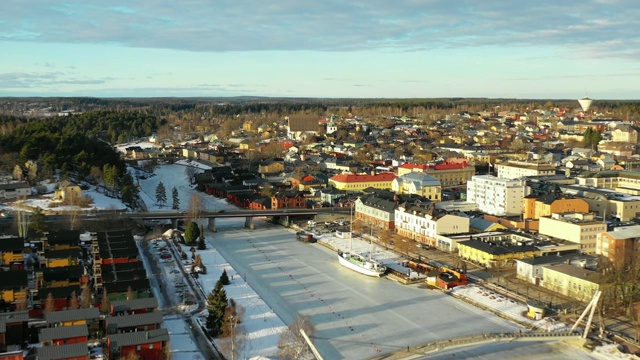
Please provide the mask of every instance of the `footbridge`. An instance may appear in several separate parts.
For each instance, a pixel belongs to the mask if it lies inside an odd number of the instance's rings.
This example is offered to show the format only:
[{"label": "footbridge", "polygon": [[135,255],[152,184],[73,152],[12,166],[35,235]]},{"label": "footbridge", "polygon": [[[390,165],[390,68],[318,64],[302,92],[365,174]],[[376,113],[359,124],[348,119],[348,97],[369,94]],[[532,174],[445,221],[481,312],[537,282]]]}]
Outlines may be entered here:
[{"label": "footbridge", "polygon": [[442,351],[471,346],[484,344],[501,342],[505,343],[516,342],[534,342],[547,341],[570,340],[579,340],[583,337],[581,332],[568,331],[550,332],[519,332],[497,333],[484,333],[468,336],[435,341],[422,345],[408,348],[404,350],[378,357],[375,359],[394,360],[418,358],[423,356]]}]

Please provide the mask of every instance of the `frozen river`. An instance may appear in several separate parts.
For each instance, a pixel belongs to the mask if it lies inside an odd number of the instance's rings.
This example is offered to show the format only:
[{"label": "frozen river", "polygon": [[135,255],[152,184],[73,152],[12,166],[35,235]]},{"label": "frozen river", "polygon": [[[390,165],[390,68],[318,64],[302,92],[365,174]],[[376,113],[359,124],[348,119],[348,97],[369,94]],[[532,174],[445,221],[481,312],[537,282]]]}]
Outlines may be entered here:
[{"label": "frozen river", "polygon": [[403,285],[386,278],[371,278],[358,274],[339,265],[335,253],[320,245],[301,243],[296,240],[293,231],[256,220],[256,230],[226,230],[223,221],[219,225],[220,232],[209,237],[210,242],[263,299],[286,323],[290,323],[297,313],[309,315],[316,327],[315,344],[325,359],[366,359],[439,339],[444,339],[485,332],[516,331],[517,326],[498,317],[471,306],[438,291],[429,290],[417,285]]}]

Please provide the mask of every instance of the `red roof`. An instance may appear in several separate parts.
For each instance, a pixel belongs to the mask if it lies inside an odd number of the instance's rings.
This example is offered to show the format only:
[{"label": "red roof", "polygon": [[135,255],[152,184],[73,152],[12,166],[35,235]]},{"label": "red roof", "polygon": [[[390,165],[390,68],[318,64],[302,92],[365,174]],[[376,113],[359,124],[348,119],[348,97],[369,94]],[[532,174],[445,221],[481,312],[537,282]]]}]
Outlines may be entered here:
[{"label": "red roof", "polygon": [[331,177],[330,180],[342,183],[359,183],[363,182],[386,181],[392,181],[398,177],[392,173],[381,173],[376,175],[370,175],[362,174],[364,175],[348,174],[341,174]]},{"label": "red roof", "polygon": [[402,165],[401,164],[400,168],[407,169],[419,169],[426,170],[428,167],[428,165],[420,164],[416,164],[406,163]]},{"label": "red roof", "polygon": [[462,169],[466,167],[471,166],[465,162],[448,162],[447,161],[440,163],[436,164],[431,167],[435,170],[447,170],[458,169]]}]

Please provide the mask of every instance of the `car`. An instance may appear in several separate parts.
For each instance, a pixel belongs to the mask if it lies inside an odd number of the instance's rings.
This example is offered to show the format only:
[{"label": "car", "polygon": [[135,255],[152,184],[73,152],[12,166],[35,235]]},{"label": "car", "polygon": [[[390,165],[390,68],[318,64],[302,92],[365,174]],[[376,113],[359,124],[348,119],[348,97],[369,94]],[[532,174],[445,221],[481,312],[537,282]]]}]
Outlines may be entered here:
[{"label": "car", "polygon": [[219,210],[218,213],[225,213],[225,212],[224,208],[223,210]]},{"label": "car", "polygon": [[416,244],[416,248],[417,247],[421,249],[424,247],[422,243],[417,242]]},{"label": "car", "polygon": [[169,254],[162,254],[160,255],[161,259],[170,259],[173,257]]}]

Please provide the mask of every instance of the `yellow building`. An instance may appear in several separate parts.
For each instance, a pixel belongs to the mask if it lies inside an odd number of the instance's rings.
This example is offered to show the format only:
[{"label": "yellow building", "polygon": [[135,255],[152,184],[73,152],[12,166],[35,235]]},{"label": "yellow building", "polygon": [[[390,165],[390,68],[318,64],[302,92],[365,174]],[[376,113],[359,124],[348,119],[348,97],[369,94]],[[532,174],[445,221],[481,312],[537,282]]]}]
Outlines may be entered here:
[{"label": "yellow building", "polygon": [[45,313],[45,320],[48,327],[72,326],[79,325],[90,325],[98,322],[100,316],[99,309],[95,307],[90,308],[55,311]]},{"label": "yellow building", "polygon": [[412,172],[403,175],[393,180],[391,190],[398,194],[414,194],[422,196],[434,202],[441,202],[441,184],[439,180],[431,176],[422,173]]},{"label": "yellow building", "polygon": [[580,212],[579,213],[589,213],[589,204],[584,199],[563,197],[561,198],[555,198],[550,194],[546,194],[551,196],[545,196],[538,198],[531,196],[523,198],[523,215],[524,219],[538,219],[544,216],[550,216],[554,213],[559,213],[557,214]]},{"label": "yellow building", "polygon": [[470,240],[459,242],[457,246],[461,258],[489,268],[512,266],[515,259],[520,259],[529,258],[540,255],[540,251],[536,247],[525,245],[521,245],[507,244],[503,242],[496,242],[476,240]]},{"label": "yellow building", "polygon": [[64,267],[79,265],[79,249],[66,249],[64,250],[49,250],[44,252],[45,262],[46,268]]},{"label": "yellow building", "polygon": [[280,173],[280,172],[284,171],[284,165],[283,161],[278,161],[271,159],[267,160],[266,160],[259,164],[259,173],[263,175],[274,174]]},{"label": "yellow building", "polygon": [[411,172],[420,172],[431,176],[439,180],[443,187],[463,185],[467,183],[475,174],[475,167],[465,162],[449,162],[445,161],[431,165],[406,163],[398,167],[398,177]]},{"label": "yellow building", "polygon": [[25,303],[27,298],[28,282],[27,272],[22,270],[18,270],[16,271],[10,271],[2,272],[2,276],[0,276],[0,298],[8,304],[15,303]]},{"label": "yellow building", "polygon": [[376,175],[341,174],[331,177],[328,181],[330,185],[339,190],[354,191],[361,191],[370,187],[378,189],[389,189],[392,187],[392,183],[397,177],[391,173],[381,173]]},{"label": "yellow building", "polygon": [[566,264],[558,264],[543,267],[543,280],[541,284],[543,287],[583,302],[589,301],[593,296],[596,291],[600,289],[601,275],[597,272]]},{"label": "yellow building", "polygon": [[539,219],[539,234],[566,240],[580,245],[580,252],[588,254],[595,254],[597,239],[599,234],[607,231],[607,224],[603,222],[594,220],[594,213],[575,213],[555,214],[551,216],[544,216]]},{"label": "yellow building", "polygon": [[257,127],[255,123],[253,121],[249,120],[244,122],[242,127],[244,131],[253,132],[257,131]]},{"label": "yellow building", "polygon": [[65,180],[59,184],[58,189],[55,190],[55,198],[67,204],[76,204],[82,200],[82,189],[77,185],[69,181]]},{"label": "yellow building", "polygon": [[24,240],[20,238],[16,237],[11,237],[9,238],[0,239],[0,265],[5,266],[10,266],[14,264],[23,264],[24,258],[23,252],[24,248]]}]

